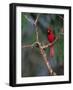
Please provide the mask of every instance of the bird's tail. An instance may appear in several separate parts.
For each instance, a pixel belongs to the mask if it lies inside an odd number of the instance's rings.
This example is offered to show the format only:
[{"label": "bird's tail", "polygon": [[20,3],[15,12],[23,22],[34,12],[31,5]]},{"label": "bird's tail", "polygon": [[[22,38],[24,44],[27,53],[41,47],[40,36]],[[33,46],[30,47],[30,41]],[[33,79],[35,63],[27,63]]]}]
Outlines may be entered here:
[{"label": "bird's tail", "polygon": [[55,53],[53,44],[51,47],[50,45],[50,57],[54,57]]}]

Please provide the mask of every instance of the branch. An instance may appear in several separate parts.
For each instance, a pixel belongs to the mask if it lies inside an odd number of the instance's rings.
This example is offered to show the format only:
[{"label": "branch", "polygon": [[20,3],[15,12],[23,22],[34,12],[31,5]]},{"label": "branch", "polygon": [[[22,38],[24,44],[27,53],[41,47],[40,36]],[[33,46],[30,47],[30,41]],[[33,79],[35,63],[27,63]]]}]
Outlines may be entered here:
[{"label": "branch", "polygon": [[64,33],[59,33],[60,35],[64,35]]},{"label": "branch", "polygon": [[38,45],[38,47],[40,50],[40,52],[46,65],[48,69],[50,75],[56,75],[56,74],[52,69],[47,58],[47,56],[43,48],[42,47],[40,42],[34,42],[34,43],[30,45],[25,45],[21,47],[26,48],[27,47],[34,48],[32,47]]},{"label": "branch", "polygon": [[63,20],[65,19],[61,16],[58,16]]},{"label": "branch", "polygon": [[34,23],[36,27],[35,26],[36,30],[36,41],[38,42],[39,41],[38,36],[38,28],[37,24],[40,14],[38,14]]},{"label": "branch", "polygon": [[28,15],[24,15],[24,16],[27,20],[28,21],[32,24],[34,24],[34,21],[33,21],[26,16]]},{"label": "branch", "polygon": [[38,43],[36,42],[32,43],[34,44],[23,45],[22,48],[32,48]]},{"label": "branch", "polygon": [[34,23],[36,27],[40,14],[38,14]]},{"label": "branch", "polygon": [[36,41],[38,42],[39,41],[38,32],[38,27],[36,27]]},{"label": "branch", "polygon": [[62,27],[60,31],[61,31],[61,34],[64,34],[64,27]]},{"label": "branch", "polygon": [[58,37],[56,37],[56,38],[53,42],[46,45],[43,45],[42,48],[45,49],[54,44],[58,39]]},{"label": "branch", "polygon": [[30,45],[23,45],[22,48],[29,48],[33,47],[32,44]]},{"label": "branch", "polygon": [[46,45],[43,45],[42,48],[45,49],[56,43],[56,42],[60,37],[60,35],[64,35],[64,33],[58,33],[58,35],[57,35],[55,40],[53,42]]},{"label": "branch", "polygon": [[51,67],[47,58],[47,56],[44,50],[40,44],[39,46],[40,52],[43,57],[43,59],[48,69],[50,75],[56,75],[56,74]]},{"label": "branch", "polygon": [[36,19],[37,20],[33,21],[26,16],[28,15],[24,15],[24,16],[30,23],[35,25],[36,27],[37,23],[37,22],[39,18],[40,14],[38,14]]},{"label": "branch", "polygon": [[[39,47],[39,45],[41,45],[41,43],[36,41],[34,43],[26,45],[23,45],[22,48],[28,48]],[[41,46],[41,47],[42,47],[43,46]]]},{"label": "branch", "polygon": [[38,47],[40,50],[40,52],[46,65],[48,69],[50,75],[56,75],[56,74],[52,69],[47,58],[47,56],[44,49],[42,47],[40,42],[34,42],[34,43],[30,45],[25,45],[21,47],[26,48],[27,47],[34,48],[32,47],[38,45]]}]

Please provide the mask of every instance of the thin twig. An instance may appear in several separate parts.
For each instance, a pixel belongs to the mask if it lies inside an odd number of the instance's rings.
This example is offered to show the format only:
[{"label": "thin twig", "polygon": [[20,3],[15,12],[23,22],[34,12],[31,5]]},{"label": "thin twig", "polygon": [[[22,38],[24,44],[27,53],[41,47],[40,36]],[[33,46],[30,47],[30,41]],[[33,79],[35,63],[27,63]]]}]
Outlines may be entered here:
[{"label": "thin twig", "polygon": [[39,41],[38,32],[38,27],[36,27],[36,41],[38,42]]},{"label": "thin twig", "polygon": [[59,33],[60,35],[64,35],[64,33]]},{"label": "thin twig", "polygon": [[61,16],[58,16],[63,20],[65,19]]},{"label": "thin twig", "polygon": [[32,44],[30,45],[23,45],[22,48],[29,48],[33,47]]},{"label": "thin twig", "polygon": [[39,18],[40,14],[38,14],[36,20],[32,22],[33,21],[26,16],[28,15],[24,15],[24,16],[30,23],[35,25],[36,27],[37,23],[37,22]]},{"label": "thin twig", "polygon": [[26,16],[28,15],[24,15],[24,16],[30,23],[34,25],[34,21],[33,21]]},{"label": "thin twig", "polygon": [[46,44],[48,45],[43,45],[42,48],[45,49],[49,47],[55,43],[58,39],[58,37],[56,37],[56,39],[51,43]]},{"label": "thin twig", "polygon": [[55,40],[51,43],[49,43],[45,45],[42,46],[43,49],[45,49],[56,43],[56,42],[60,37],[60,35],[64,35],[64,33],[58,33],[58,35],[57,35]]},{"label": "thin twig", "polygon": [[35,30],[36,34],[36,41],[38,42],[39,41],[38,34],[38,28],[37,24],[40,14],[38,14],[36,18],[35,23],[34,21],[36,32]]},{"label": "thin twig", "polygon": [[34,23],[36,27],[40,14],[38,14]]},{"label": "thin twig", "polygon": [[[25,47],[29,48],[33,47],[38,45],[38,46],[42,44],[39,42],[35,41],[34,43],[26,45],[22,45],[22,48],[27,48]],[[43,46],[41,46],[41,47],[42,47]]]},{"label": "thin twig", "polygon": [[27,48],[25,47],[29,48],[34,47],[38,42],[35,41],[34,43],[26,45],[22,45],[22,48]]}]

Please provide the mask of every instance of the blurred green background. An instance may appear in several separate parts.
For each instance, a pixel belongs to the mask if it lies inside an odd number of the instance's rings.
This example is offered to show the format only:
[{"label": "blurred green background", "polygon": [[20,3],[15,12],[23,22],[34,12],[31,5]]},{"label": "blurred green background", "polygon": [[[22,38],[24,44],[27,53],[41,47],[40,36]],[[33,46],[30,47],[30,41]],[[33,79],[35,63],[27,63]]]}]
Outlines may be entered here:
[{"label": "blurred green background", "polygon": [[[22,50],[21,48],[22,52],[21,50],[22,54],[21,53],[22,57],[21,58],[22,62],[21,69],[21,73],[22,77],[26,77],[39,76],[49,76],[48,70],[41,54],[40,53],[39,48],[33,47],[35,48],[22,48],[21,46]],[[55,36],[59,34],[64,26],[64,20],[61,18],[64,18],[64,15],[60,14],[62,15],[58,14],[40,14],[40,16],[38,20],[37,26],[38,26],[39,37],[39,41],[43,44],[41,45],[49,43],[47,37],[47,32],[49,26],[50,28],[50,25],[53,29],[53,33],[54,31]],[[31,44],[36,41],[35,26],[34,24],[33,24],[38,14],[39,13],[26,13],[22,12],[21,15],[21,31],[22,29],[21,34],[22,34],[21,37],[21,42],[22,46],[25,45]],[[54,57],[50,57],[49,53],[50,51],[49,52],[49,47],[46,49],[45,50],[51,66],[53,70],[58,74],[56,75],[64,75],[64,35],[60,35],[60,39],[58,40],[57,41],[54,45],[55,51],[55,55]]]}]

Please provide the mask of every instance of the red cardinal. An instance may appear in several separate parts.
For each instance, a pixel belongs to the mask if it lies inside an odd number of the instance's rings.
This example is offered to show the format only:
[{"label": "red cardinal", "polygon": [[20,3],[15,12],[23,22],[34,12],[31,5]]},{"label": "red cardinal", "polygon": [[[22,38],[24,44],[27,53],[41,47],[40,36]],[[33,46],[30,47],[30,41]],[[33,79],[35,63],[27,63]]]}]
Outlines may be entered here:
[{"label": "red cardinal", "polygon": [[[55,39],[55,36],[51,27],[49,27],[48,30],[48,40],[51,44]],[[50,48],[50,56],[53,57],[55,55],[54,46],[55,45],[51,45]]]}]

